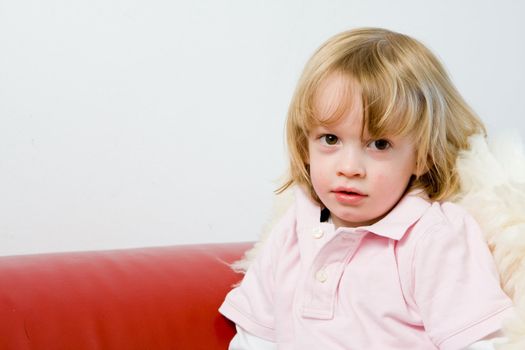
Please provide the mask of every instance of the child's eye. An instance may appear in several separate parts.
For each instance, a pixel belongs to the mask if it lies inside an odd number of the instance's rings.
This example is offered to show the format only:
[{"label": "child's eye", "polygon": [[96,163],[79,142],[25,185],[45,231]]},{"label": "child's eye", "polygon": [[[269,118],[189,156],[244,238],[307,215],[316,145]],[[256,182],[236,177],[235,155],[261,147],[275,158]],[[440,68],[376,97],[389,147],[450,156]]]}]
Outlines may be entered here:
[{"label": "child's eye", "polygon": [[389,141],[384,139],[377,139],[379,140],[374,140],[369,143],[368,146],[369,147],[378,150],[385,150],[391,147],[391,145]]},{"label": "child's eye", "polygon": [[338,140],[339,140],[338,137],[332,134],[328,134],[324,135],[320,138],[322,142],[326,144],[327,145],[333,145],[337,144]]}]

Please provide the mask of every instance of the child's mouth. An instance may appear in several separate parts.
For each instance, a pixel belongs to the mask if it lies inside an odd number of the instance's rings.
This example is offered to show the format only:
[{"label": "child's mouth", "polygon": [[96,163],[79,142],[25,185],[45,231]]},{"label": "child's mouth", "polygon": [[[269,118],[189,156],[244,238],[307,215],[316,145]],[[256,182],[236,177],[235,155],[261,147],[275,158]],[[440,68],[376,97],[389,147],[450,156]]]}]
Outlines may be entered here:
[{"label": "child's mouth", "polygon": [[334,193],[337,201],[343,204],[357,204],[365,198],[367,197],[366,195],[356,190],[352,189],[337,189],[332,193]]},{"label": "child's mouth", "polygon": [[361,196],[365,196],[365,195],[356,189],[337,189],[333,192],[337,194],[348,195]]}]

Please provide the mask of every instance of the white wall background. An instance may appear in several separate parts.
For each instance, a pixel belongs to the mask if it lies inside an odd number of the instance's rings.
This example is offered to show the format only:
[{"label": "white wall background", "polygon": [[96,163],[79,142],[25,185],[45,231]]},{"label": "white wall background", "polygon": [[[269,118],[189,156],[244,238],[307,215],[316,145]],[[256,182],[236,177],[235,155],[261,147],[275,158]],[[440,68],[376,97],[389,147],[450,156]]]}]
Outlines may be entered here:
[{"label": "white wall background", "polygon": [[184,1],[162,0],[0,0],[0,255],[53,251],[99,249],[256,239],[269,214],[275,182],[285,169],[283,125],[288,103],[302,67],[313,50],[334,33],[358,26],[381,26],[412,35],[427,44],[442,59],[460,90],[494,133],[511,128],[525,136],[523,104],[525,97],[525,3],[520,1],[446,1],[330,0],[324,1],[276,0]]}]

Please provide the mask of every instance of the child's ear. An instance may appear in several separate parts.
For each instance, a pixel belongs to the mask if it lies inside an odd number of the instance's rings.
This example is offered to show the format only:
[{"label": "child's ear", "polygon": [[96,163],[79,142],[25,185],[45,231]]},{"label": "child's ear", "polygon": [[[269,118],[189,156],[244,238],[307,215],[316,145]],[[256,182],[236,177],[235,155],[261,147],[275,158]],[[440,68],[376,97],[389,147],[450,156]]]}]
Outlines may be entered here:
[{"label": "child's ear", "polygon": [[426,173],[426,172],[423,167],[423,169],[418,169],[416,164],[416,166],[412,174],[414,176],[417,178],[418,178]]},{"label": "child's ear", "polygon": [[414,175],[418,177],[420,177],[424,175],[430,171],[430,159],[427,159],[425,163],[423,164],[416,162],[416,166],[414,170]]},{"label": "child's ear", "polygon": [[424,163],[426,164],[421,164],[420,162],[416,161],[416,162],[413,173],[414,176],[418,177],[422,176],[428,172],[429,170],[428,166],[429,162],[428,160]]}]

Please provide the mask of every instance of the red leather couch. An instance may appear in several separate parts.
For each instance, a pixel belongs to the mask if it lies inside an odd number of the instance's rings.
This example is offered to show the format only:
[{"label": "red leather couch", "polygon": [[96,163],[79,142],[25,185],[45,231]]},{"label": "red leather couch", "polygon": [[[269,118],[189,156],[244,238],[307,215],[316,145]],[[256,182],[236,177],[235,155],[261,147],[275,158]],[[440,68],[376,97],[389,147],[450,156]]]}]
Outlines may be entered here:
[{"label": "red leather couch", "polygon": [[225,295],[243,276],[233,272],[227,265],[240,258],[252,243],[225,243],[106,251],[63,253],[0,257],[0,349],[22,350],[26,349],[65,350],[101,349],[150,350],[166,349],[193,350],[227,349],[230,340],[234,334],[234,326],[217,311]]}]

